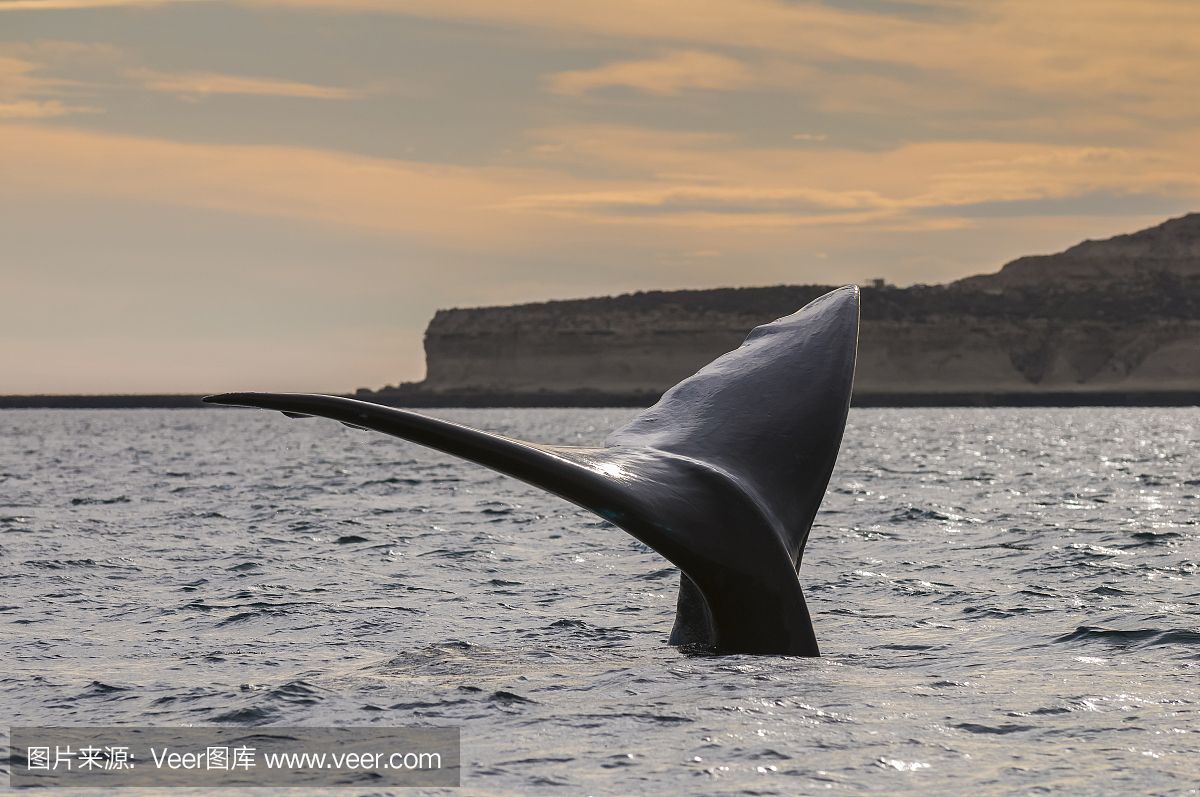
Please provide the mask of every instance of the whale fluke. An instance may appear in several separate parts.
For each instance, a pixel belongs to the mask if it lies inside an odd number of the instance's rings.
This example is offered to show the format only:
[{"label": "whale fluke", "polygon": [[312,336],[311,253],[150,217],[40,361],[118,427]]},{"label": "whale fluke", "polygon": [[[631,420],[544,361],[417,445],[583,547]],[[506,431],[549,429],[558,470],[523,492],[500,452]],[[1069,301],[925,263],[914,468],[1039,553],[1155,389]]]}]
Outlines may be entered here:
[{"label": "whale fluke", "polygon": [[279,410],[290,417],[317,416],[399,437],[472,461],[545,489],[602,516],[653,548],[682,571],[672,644],[697,646],[723,653],[818,655],[819,651],[797,574],[809,532],[835,463],[848,412],[856,357],[859,317],[858,287],[846,286],[824,295],[795,313],[754,329],[739,348],[722,356],[666,392],[657,403],[609,436],[602,447],[549,446],[516,440],[413,412],[346,398],[311,394],[231,393],[205,397],[205,402]]}]

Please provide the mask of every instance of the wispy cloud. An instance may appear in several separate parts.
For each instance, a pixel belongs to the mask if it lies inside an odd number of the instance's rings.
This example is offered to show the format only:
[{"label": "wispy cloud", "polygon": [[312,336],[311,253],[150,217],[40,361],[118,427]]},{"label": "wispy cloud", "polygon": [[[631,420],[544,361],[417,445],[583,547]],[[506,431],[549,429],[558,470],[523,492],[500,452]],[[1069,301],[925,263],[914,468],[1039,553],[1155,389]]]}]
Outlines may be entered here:
[{"label": "wispy cloud", "polygon": [[46,11],[103,8],[127,6],[153,6],[178,4],[186,2],[201,2],[206,0],[0,0],[0,12],[9,11]]},{"label": "wispy cloud", "polygon": [[126,75],[149,91],[169,93],[189,98],[201,98],[213,95],[250,95],[335,100],[353,99],[364,96],[365,92],[353,89],[272,78],[205,72],[170,73],[144,69],[135,69],[127,71]]},{"label": "wispy cloud", "polygon": [[89,197],[102,201],[106,198],[218,210],[253,217],[280,218],[363,232],[406,236],[453,246],[488,247],[529,234],[520,216],[502,208],[513,193],[548,192],[554,183],[538,172],[488,167],[473,168],[409,162],[297,147],[199,144],[35,125],[0,124],[0,161],[5,177],[0,183],[0,197]]},{"label": "wispy cloud", "polygon": [[659,224],[695,226],[714,225],[747,227],[858,223],[887,218],[903,208],[903,203],[868,191],[831,191],[813,188],[790,188],[774,186],[734,185],[730,186],[673,186],[634,188],[622,191],[601,190],[581,193],[528,195],[514,199],[511,207],[568,215],[583,215],[603,223],[648,221]]},{"label": "wispy cloud", "polygon": [[1071,197],[1085,198],[1097,194],[1141,196],[1160,195],[1200,202],[1200,155],[1187,146],[1186,136],[1139,147],[1104,147],[979,140],[918,142],[882,151],[826,146],[748,146],[727,135],[664,132],[637,128],[607,126],[554,128],[538,131],[530,152],[563,173],[624,175],[620,187],[595,181],[586,189],[516,196],[510,204],[525,211],[588,219],[607,224],[687,226],[700,230],[711,224],[748,228],[765,225],[853,224],[926,229],[935,217],[950,226],[969,224],[970,209],[984,203],[1056,201],[1061,209],[1069,208]]},{"label": "wispy cloud", "polygon": [[[994,120],[1000,108],[1015,116],[1014,126],[1027,116],[1045,129],[1056,119],[1082,132],[1087,123],[1074,124],[1074,117],[1106,117],[1108,130],[1124,124],[1145,130],[1166,123],[1200,123],[1200,49],[1193,45],[1200,23],[1200,4],[1168,0],[1095,0],[1049,3],[1026,0],[1000,0],[985,4],[949,1],[916,4],[935,13],[904,14],[905,3],[890,11],[847,10],[823,3],[774,0],[712,0],[700,12],[690,0],[611,0],[605,3],[548,3],[537,0],[407,0],[243,0],[251,4],[327,10],[385,12],[485,24],[559,36],[587,37],[632,49],[652,47],[676,54],[620,61],[592,69],[562,72],[547,77],[550,88],[575,95],[604,86],[622,86],[662,94],[691,89],[790,85],[832,112],[877,114],[961,110],[984,110]],[[680,68],[690,57],[697,68],[693,78]]]},{"label": "wispy cloud", "polygon": [[[1200,122],[1200,49],[1193,45],[1200,23],[1200,4],[1168,0],[1095,0],[1049,3],[1032,0],[1000,0],[985,4],[954,1],[899,4],[873,12],[821,3],[777,0],[711,0],[700,13],[690,0],[611,0],[605,3],[551,3],[535,0],[238,0],[235,5],[340,13],[387,13],[594,39],[633,50],[650,49],[667,54],[622,60],[590,69],[570,70],[546,76],[548,87],[563,94],[579,94],[607,86],[623,86],[662,95],[694,88],[729,89],[762,85],[791,85],[833,112],[882,114],[915,110],[982,109],[1010,108],[1015,127],[1026,116],[1043,129],[1053,125],[1053,116],[1080,132],[1089,128],[1075,117],[1101,118],[1105,130]],[[0,10],[65,9],[131,5],[167,6],[197,0],[0,0]],[[1020,97],[1058,104],[1057,114],[1042,108],[1021,110]],[[911,6],[930,13],[905,13]]]},{"label": "wispy cloud", "polygon": [[745,86],[752,81],[751,71],[738,60],[715,53],[692,50],[671,51],[657,58],[614,62],[593,69],[561,72],[548,77],[548,88],[555,93],[577,95],[596,89],[615,87],[623,87],[654,94],[671,95],[690,89],[727,90]]},{"label": "wispy cloud", "polygon": [[1003,142],[926,142],[878,152],[832,148],[744,146],[719,135],[674,134],[634,128],[557,128],[539,131],[524,167],[453,166],[356,155],[299,147],[210,145],[28,125],[0,124],[0,152],[4,161],[4,191],[23,196],[88,196],[196,207],[411,237],[439,246],[513,252],[593,228],[625,226],[633,236],[676,236],[689,246],[733,252],[757,249],[755,229],[853,225],[862,230],[951,228],[972,223],[980,204],[1053,201],[1067,208],[1072,197],[1129,194],[1200,198],[1200,154],[1183,150],[1184,139],[1167,148],[1118,149]]},{"label": "wispy cloud", "polygon": [[42,119],[82,113],[98,113],[101,109],[74,101],[68,98],[80,93],[81,84],[77,81],[46,75],[47,59],[51,62],[72,58],[91,59],[107,52],[107,48],[96,48],[64,42],[33,42],[0,45],[0,118],[17,119]]},{"label": "wispy cloud", "polygon": [[81,113],[100,113],[101,109],[86,106],[68,105],[56,100],[19,100],[17,101],[0,101],[0,119],[42,119],[65,116]]}]

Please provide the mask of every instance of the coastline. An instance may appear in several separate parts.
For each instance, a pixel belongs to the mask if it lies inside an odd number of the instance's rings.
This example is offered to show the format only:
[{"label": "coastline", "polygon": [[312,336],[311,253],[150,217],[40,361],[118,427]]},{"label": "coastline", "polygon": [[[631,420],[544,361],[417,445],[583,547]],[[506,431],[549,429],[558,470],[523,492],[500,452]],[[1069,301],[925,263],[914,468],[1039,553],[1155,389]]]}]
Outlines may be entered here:
[{"label": "coastline", "polygon": [[[850,405],[863,408],[978,407],[1097,407],[1103,406],[1150,407],[1200,406],[1200,391],[1185,390],[1131,391],[1095,390],[1069,391],[917,392],[855,391]],[[481,392],[444,393],[405,391],[399,392],[340,394],[345,396],[388,406],[408,408],[490,408],[615,407],[644,408],[658,400],[658,394],[614,394],[594,392],[550,393],[503,393]],[[203,394],[113,394],[109,395],[0,395],[0,409],[223,409],[202,403]]]}]

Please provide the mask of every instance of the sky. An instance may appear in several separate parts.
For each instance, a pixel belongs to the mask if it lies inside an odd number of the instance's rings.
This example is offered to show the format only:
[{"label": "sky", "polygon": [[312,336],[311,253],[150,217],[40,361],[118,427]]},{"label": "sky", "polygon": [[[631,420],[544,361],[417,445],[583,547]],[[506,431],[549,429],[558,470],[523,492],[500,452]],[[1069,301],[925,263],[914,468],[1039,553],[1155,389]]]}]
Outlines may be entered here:
[{"label": "sky", "polygon": [[607,0],[602,3],[518,0],[0,0],[0,394],[195,392],[238,390],[350,391],[423,377],[422,331],[435,310],[674,288],[850,282],[938,283],[997,269],[1007,260],[1141,228],[1200,208],[1200,5],[1192,0],[825,0]]}]

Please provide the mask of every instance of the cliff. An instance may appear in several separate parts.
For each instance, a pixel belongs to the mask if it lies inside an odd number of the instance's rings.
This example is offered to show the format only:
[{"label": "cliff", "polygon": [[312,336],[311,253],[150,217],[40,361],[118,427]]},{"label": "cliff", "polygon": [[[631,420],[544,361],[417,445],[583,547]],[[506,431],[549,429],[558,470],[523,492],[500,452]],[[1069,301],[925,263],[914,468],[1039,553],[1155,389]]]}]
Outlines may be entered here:
[{"label": "cliff", "polygon": [[[994,274],[968,278],[946,286],[865,287],[856,393],[881,395],[1200,391],[1200,214],[1193,214],[1138,233],[1082,243],[1059,254],[1019,258]],[[623,296],[500,307],[438,311],[426,331],[427,379],[422,383],[389,391],[429,397],[480,394],[508,396],[589,394],[649,399],[739,343],[753,326],[790,313],[833,286],[779,286],[775,287],[637,293]]]}]

